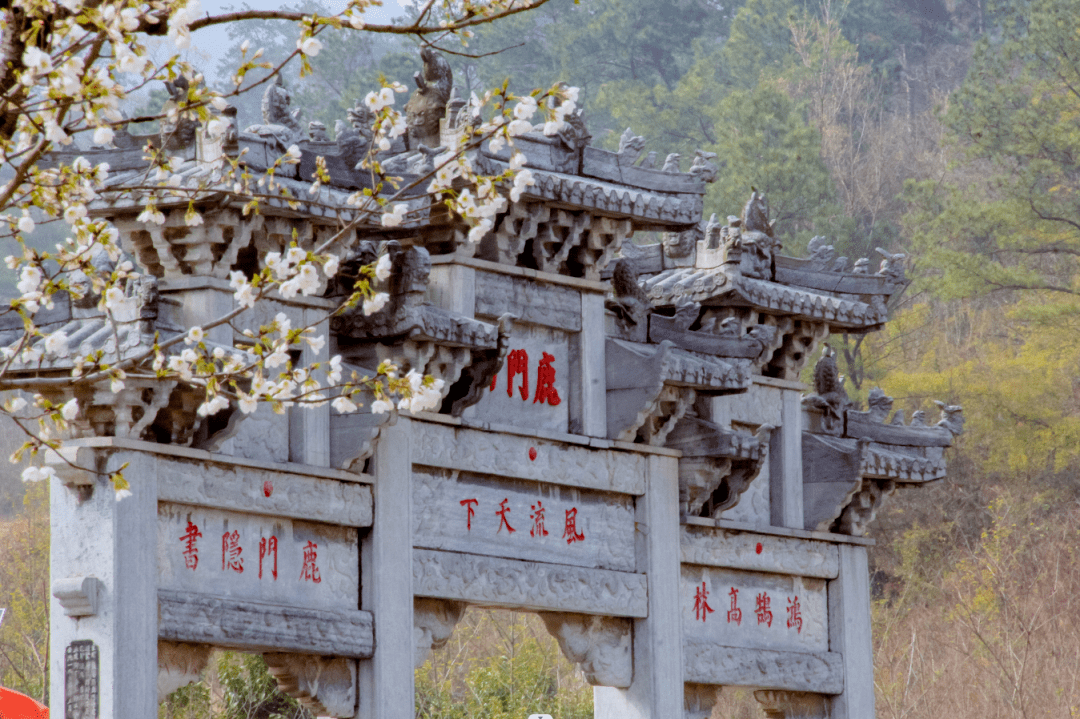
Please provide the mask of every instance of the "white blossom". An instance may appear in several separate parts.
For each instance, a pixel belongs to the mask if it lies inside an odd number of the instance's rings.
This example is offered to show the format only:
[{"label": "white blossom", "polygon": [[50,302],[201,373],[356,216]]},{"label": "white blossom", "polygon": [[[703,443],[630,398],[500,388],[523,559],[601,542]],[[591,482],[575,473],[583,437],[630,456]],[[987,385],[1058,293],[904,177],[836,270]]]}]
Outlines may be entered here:
[{"label": "white blossom", "polygon": [[72,398],[62,405],[61,414],[64,420],[69,421],[75,421],[79,411],[78,401],[76,398]]},{"label": "white blossom", "polygon": [[26,407],[28,403],[23,397],[15,397],[5,402],[5,409],[10,413],[16,413]]},{"label": "white blossom", "polygon": [[213,397],[214,398],[202,403],[198,408],[196,413],[200,416],[211,416],[223,410],[228,408],[229,404],[228,398],[220,394]]},{"label": "white blossom", "polygon": [[389,299],[389,293],[377,293],[370,298],[363,301],[363,313],[367,316],[377,313],[385,306]]},{"label": "white blossom", "polygon": [[33,232],[35,228],[35,223],[28,213],[24,211],[23,215],[19,220],[17,224],[19,231],[25,234],[29,234]]},{"label": "white blossom", "polygon": [[482,239],[493,227],[493,221],[487,218],[481,220],[478,224],[471,229],[468,234],[468,241],[472,243],[479,243]]},{"label": "white blossom", "polygon": [[374,414],[383,414],[392,411],[394,407],[392,403],[383,399],[378,399],[371,403],[371,412]]},{"label": "white blossom", "polygon": [[323,44],[316,38],[310,36],[297,41],[297,47],[301,53],[312,57],[317,56],[323,47]]},{"label": "white blossom", "polygon": [[340,267],[340,258],[336,255],[330,254],[323,264],[323,270],[326,277],[332,279],[337,275]]},{"label": "white blossom", "polygon": [[109,145],[113,142],[114,132],[110,126],[103,125],[96,128],[93,137],[93,143],[96,145]]},{"label": "white blossom", "polygon": [[25,265],[20,272],[20,280],[17,284],[17,289],[21,294],[26,295],[36,292],[40,285],[43,278],[43,272],[37,265]]},{"label": "white blossom", "polygon": [[258,407],[258,402],[254,395],[250,395],[242,392],[238,392],[238,404],[239,408],[243,414],[250,414],[256,411]]},{"label": "white blossom", "polygon": [[140,213],[136,219],[137,222],[151,223],[160,225],[164,224],[166,217],[155,207],[157,206],[150,205],[141,213]]},{"label": "white blossom", "polygon": [[507,132],[512,136],[517,136],[525,134],[533,130],[532,124],[526,120],[514,120],[508,125]]},{"label": "white blossom", "polygon": [[115,501],[119,502],[129,497],[133,496],[131,490],[126,488],[116,491],[115,496]]},{"label": "white blossom", "polygon": [[190,329],[185,338],[184,341],[186,345],[196,344],[204,341],[205,337],[205,333],[201,326],[195,326]]},{"label": "white blossom", "polygon": [[522,193],[527,186],[535,185],[535,182],[531,170],[525,169],[518,172],[514,178],[514,183],[510,193],[510,199],[515,202],[519,201]]},{"label": "white blossom", "polygon": [[375,272],[376,278],[380,281],[385,281],[390,277],[392,269],[392,262],[389,254],[384,254],[379,259],[376,265]]},{"label": "white blossom", "polygon": [[46,352],[59,357],[63,357],[68,355],[68,336],[62,331],[56,331],[46,337],[44,343]]},{"label": "white blossom", "polygon": [[338,412],[343,414],[355,412],[359,409],[357,405],[348,398],[344,396],[340,396],[331,401],[331,406]]},{"label": "white blossom", "polygon": [[381,224],[385,227],[395,227],[401,224],[408,209],[406,205],[398,202],[390,213],[383,213],[381,220]]},{"label": "white blossom", "polygon": [[529,95],[521,98],[513,111],[513,116],[515,120],[529,120],[534,114],[538,107],[537,99]]},{"label": "white blossom", "polygon": [[23,482],[36,482],[50,479],[56,476],[55,468],[49,467],[42,467],[30,466],[25,468],[21,474],[21,478]]},{"label": "white blossom", "polygon": [[267,368],[271,369],[287,363],[290,358],[284,347],[278,346],[270,355],[265,358],[264,364]]}]

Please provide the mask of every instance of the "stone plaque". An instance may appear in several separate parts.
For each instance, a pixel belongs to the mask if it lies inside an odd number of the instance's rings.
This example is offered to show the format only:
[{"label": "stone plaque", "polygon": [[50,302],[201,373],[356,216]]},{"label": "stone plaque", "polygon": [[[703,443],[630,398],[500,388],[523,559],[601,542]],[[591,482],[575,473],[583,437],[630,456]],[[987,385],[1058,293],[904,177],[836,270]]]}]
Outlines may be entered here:
[{"label": "stone plaque", "polygon": [[97,719],[99,715],[99,654],[97,646],[91,640],[79,640],[69,644],[65,651],[65,719]]},{"label": "stone plaque", "polygon": [[501,369],[479,403],[465,411],[464,418],[491,423],[564,432],[568,430],[568,412],[571,376],[569,361],[569,340],[566,332],[535,325],[514,323],[508,352]]},{"label": "stone plaque", "polygon": [[698,641],[710,641],[722,646],[794,651],[821,652],[828,650],[828,606],[825,580],[798,576],[741,571],[683,564],[681,587],[682,619],[684,637]]},{"label": "stone plaque", "polygon": [[634,534],[635,530],[633,497],[625,495],[580,490],[541,482],[505,479],[453,470],[416,469],[413,475],[413,533],[415,546],[474,554],[635,572]]},{"label": "stone plaque", "polygon": [[359,599],[359,555],[357,530],[352,528],[162,502],[158,509],[158,554],[159,588],[315,608],[357,608]]}]

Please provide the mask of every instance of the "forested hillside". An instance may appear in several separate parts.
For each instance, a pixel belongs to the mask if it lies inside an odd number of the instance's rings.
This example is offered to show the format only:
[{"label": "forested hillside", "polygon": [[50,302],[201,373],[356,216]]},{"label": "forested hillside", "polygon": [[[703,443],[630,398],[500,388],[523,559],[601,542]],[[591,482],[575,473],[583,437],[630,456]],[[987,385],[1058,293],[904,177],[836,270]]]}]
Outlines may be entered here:
[{"label": "forested hillside", "polygon": [[[564,81],[580,86],[593,142],[614,148],[626,126],[645,138],[658,163],[679,152],[685,170],[697,148],[718,153],[719,177],[706,198],[706,213],[736,214],[753,186],[766,192],[787,254],[801,254],[812,235],[826,235],[841,256],[874,258],[875,248],[906,253],[910,286],[892,308],[889,329],[863,338],[833,337],[853,400],[879,385],[909,414],[938,400],[965,406],[966,431],[949,458],[950,477],[936,486],[902,492],[892,498],[870,532],[879,542],[872,554],[878,717],[893,719],[1070,717],[1080,715],[1080,634],[1073,610],[1080,602],[1080,216],[1080,0],[746,0],[730,6],[717,0],[553,0],[538,9],[477,30],[467,47],[448,47],[459,93],[465,96],[508,81],[519,91]],[[466,650],[458,641],[418,672],[420,717],[486,716],[519,716],[525,705],[514,699],[514,676],[486,657],[521,655],[531,691],[558,697],[566,716],[587,715],[588,692],[562,675],[549,640],[522,629],[526,644],[511,642],[510,619],[496,616],[469,620],[485,651]],[[406,82],[419,67],[417,49],[404,40],[351,33],[327,38],[307,80],[289,80],[294,105],[329,129],[384,76]],[[0,683],[42,695],[21,623],[0,625]],[[248,24],[229,56],[246,40],[273,61],[295,48],[287,23]],[[713,717],[761,716],[753,700],[735,691],[715,709]],[[11,606],[11,593],[35,597],[35,589],[0,585],[0,606]],[[258,96],[240,107],[241,126],[258,121]],[[2,563],[37,560],[26,548],[2,554]],[[10,544],[17,525],[4,524],[0,539]],[[187,716],[178,698],[168,716]],[[13,522],[45,521],[22,512]]]}]

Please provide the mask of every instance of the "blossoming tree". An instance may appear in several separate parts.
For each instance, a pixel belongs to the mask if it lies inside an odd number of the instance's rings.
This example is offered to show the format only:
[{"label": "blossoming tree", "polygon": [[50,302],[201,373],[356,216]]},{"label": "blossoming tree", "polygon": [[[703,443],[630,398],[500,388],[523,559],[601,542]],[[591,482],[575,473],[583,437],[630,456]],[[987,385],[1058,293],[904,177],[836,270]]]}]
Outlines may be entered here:
[{"label": "blossoming tree", "polygon": [[[25,443],[12,459],[58,447],[71,422],[87,421],[87,391],[120,393],[127,389],[177,381],[199,392],[198,416],[210,418],[233,406],[245,415],[268,403],[278,412],[289,406],[314,407],[330,402],[337,413],[355,412],[367,402],[369,412],[420,411],[439,406],[442,380],[384,362],[368,375],[345,369],[340,356],[304,362],[324,347],[327,318],[358,308],[366,315],[380,312],[390,297],[375,286],[388,280],[393,269],[389,253],[353,262],[356,228],[367,223],[394,229],[410,219],[409,194],[433,194],[468,225],[468,242],[478,242],[492,229],[496,215],[533,183],[522,154],[512,149],[502,174],[484,175],[465,155],[484,141],[492,152],[504,151],[520,135],[537,130],[554,136],[573,119],[578,89],[561,86],[515,98],[504,88],[460,103],[467,119],[449,144],[417,142],[409,116],[395,107],[406,86],[385,81],[358,105],[346,134],[364,182],[346,201],[354,211],[314,243],[292,242],[265,255],[247,271],[231,271],[234,306],[132,350],[121,341],[121,326],[138,312],[137,289],[143,277],[127,256],[120,230],[92,206],[104,191],[142,208],[136,223],[157,228],[167,223],[163,205],[187,204],[182,223],[192,229],[205,223],[197,202],[211,191],[243,201],[243,216],[256,216],[267,202],[296,202],[295,187],[280,180],[288,172],[308,184],[308,195],[317,199],[332,171],[321,156],[310,166],[295,141],[258,170],[239,153],[203,154],[200,174],[186,172],[174,138],[198,134],[200,144],[220,148],[236,140],[235,112],[229,104],[254,68],[266,69],[264,111],[284,124],[262,126],[280,141],[298,139],[296,121],[275,104],[282,72],[310,73],[309,59],[321,51],[323,33],[353,30],[418,36],[438,76],[438,62],[430,46],[453,39],[467,45],[472,28],[543,4],[547,0],[426,1],[410,24],[366,24],[365,11],[378,0],[352,0],[340,14],[323,16],[284,11],[245,10],[212,16],[200,13],[198,0],[17,0],[0,9],[0,237],[6,246],[6,265],[18,275],[17,293],[0,318],[21,329],[0,357],[0,390],[14,391],[0,408],[25,434]],[[296,50],[276,67],[245,43],[229,90],[212,89],[177,53],[159,63],[151,61],[147,38],[165,35],[179,51],[189,46],[192,32],[213,25],[274,18],[296,22]],[[113,147],[130,140],[121,106],[136,90],[164,81],[172,97],[158,117],[162,136],[142,146],[145,171],[119,188],[109,185],[111,166],[79,153],[80,146]],[[50,331],[39,318],[63,301],[97,309],[112,337],[88,353],[62,329]],[[348,290],[334,306],[298,326],[282,313],[258,322],[256,309],[267,299],[319,295],[343,273],[343,263],[351,266]],[[67,237],[49,251],[32,234],[42,222],[62,225]],[[244,342],[209,341],[214,329],[231,325]],[[23,480],[48,479],[56,470],[33,466],[23,471]],[[122,471],[111,475],[118,500],[130,493]],[[441,78],[416,78],[421,91]],[[404,142],[413,153],[391,153]]]}]

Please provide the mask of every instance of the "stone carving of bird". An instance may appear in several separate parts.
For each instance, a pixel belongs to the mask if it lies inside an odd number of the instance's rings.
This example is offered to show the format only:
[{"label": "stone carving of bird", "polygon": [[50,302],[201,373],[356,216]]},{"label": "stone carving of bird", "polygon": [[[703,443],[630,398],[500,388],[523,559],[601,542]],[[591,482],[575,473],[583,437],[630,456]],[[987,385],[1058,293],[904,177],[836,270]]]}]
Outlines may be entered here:
[{"label": "stone carving of bird", "polygon": [[825,343],[823,352],[814,369],[814,387],[816,394],[824,399],[840,390],[838,366],[835,359],[835,350]]},{"label": "stone carving of bird", "polygon": [[662,168],[662,172],[671,173],[677,173],[682,172],[679,165],[680,153],[669,153]]},{"label": "stone carving of bird", "polygon": [[941,417],[936,426],[945,428],[955,436],[962,434],[965,421],[963,415],[963,410],[961,405],[948,405],[939,401],[935,401],[935,405],[937,405],[941,411]]},{"label": "stone carving of bird", "polygon": [[613,273],[612,280],[613,298],[605,303],[606,307],[614,312],[618,320],[627,327],[636,327],[645,326],[651,309],[651,304],[645,291],[638,282],[638,276],[630,260],[621,259],[616,263]]},{"label": "stone carving of bird", "polygon": [[842,256],[835,259],[831,268],[831,272],[845,272],[847,268],[848,262],[848,256]]},{"label": "stone carving of bird", "polygon": [[638,167],[645,169],[655,169],[656,160],[657,154],[655,151],[649,151]]}]

